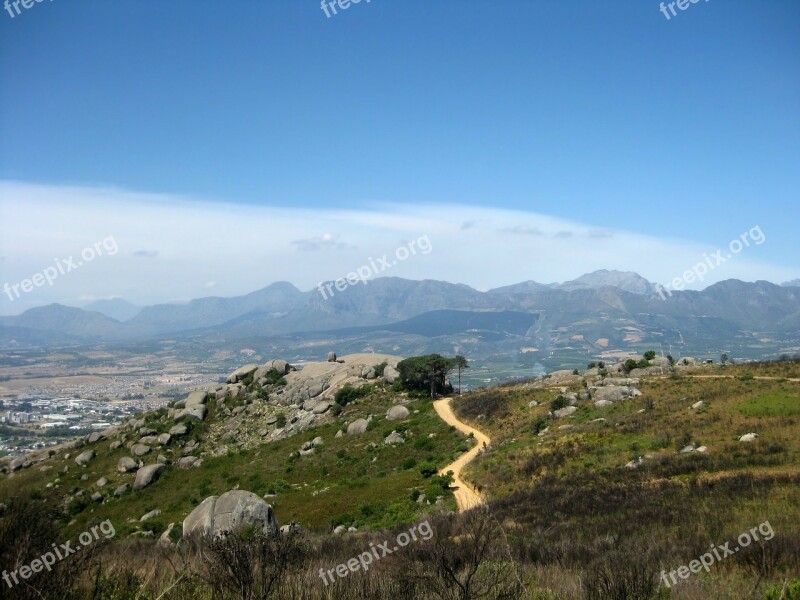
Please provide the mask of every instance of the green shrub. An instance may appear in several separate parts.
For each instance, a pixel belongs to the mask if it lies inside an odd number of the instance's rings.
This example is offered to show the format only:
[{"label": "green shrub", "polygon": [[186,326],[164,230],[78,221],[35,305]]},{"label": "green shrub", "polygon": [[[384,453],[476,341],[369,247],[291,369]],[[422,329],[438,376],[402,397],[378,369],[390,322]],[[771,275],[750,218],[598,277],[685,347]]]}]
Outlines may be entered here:
[{"label": "green shrub", "polygon": [[644,359],[648,361],[653,360],[656,356],[656,352],[652,350],[648,350],[650,351],[645,352],[643,356],[644,356]]},{"label": "green shrub", "polygon": [[782,585],[774,586],[767,590],[765,598],[768,600],[800,600],[800,580],[792,580],[786,584],[785,590]]},{"label": "green shrub", "polygon": [[552,401],[550,406],[553,411],[561,409],[567,407],[569,404],[568,400],[563,396],[559,395],[556,399]]},{"label": "green shrub", "polygon": [[420,471],[421,475],[425,478],[429,478],[435,475],[438,471],[437,467],[431,463],[427,462],[420,465]]},{"label": "green shrub", "polygon": [[540,415],[533,423],[533,433],[538,434],[548,426],[547,420]]},{"label": "green shrub", "polygon": [[336,403],[343,407],[353,401],[366,396],[371,392],[372,388],[371,386],[364,386],[356,388],[349,384],[346,384],[336,392],[334,399]]},{"label": "green shrub", "polygon": [[286,416],[281,412],[276,415],[277,422],[276,420],[276,427],[281,428],[285,427],[287,421],[286,420]]},{"label": "green shrub", "polygon": [[265,376],[269,384],[275,385],[282,386],[286,385],[286,381],[284,377],[275,369],[270,369]]}]

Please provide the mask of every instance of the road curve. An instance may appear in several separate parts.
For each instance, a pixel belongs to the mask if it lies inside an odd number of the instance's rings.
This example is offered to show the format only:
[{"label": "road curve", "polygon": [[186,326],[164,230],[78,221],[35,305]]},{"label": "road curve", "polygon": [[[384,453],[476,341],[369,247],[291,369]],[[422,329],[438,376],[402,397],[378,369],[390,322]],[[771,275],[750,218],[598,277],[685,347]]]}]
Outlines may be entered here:
[{"label": "road curve", "polygon": [[484,497],[471,486],[461,479],[460,474],[463,468],[470,462],[484,449],[484,445],[488,447],[491,443],[490,438],[482,432],[458,420],[451,409],[451,398],[444,398],[433,402],[434,408],[442,420],[466,434],[472,433],[478,443],[454,462],[446,466],[439,471],[440,475],[446,474],[449,470],[453,472],[455,489],[454,496],[456,500],[459,513],[484,503]]}]

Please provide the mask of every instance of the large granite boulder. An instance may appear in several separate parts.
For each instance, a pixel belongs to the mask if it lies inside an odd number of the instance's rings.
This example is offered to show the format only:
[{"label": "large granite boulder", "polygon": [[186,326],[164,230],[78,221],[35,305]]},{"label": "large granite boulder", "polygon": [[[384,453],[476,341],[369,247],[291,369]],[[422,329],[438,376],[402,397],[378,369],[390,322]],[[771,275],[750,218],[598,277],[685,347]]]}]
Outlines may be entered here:
[{"label": "large granite boulder", "polygon": [[175,414],[174,419],[177,423],[184,420],[196,420],[201,421],[205,419],[208,411],[207,407],[204,405],[196,405],[191,407],[188,407],[179,411]]},{"label": "large granite boulder", "polygon": [[347,430],[347,434],[350,435],[363,434],[367,429],[368,423],[366,419],[361,418],[357,419],[348,425]]},{"label": "large granite boulder", "polygon": [[244,527],[255,527],[267,534],[274,535],[278,533],[279,526],[271,506],[257,495],[243,490],[232,490],[221,495],[208,497],[189,514],[183,522],[183,537],[192,536],[216,536],[226,533],[236,531]]},{"label": "large granite boulder", "polygon": [[254,364],[250,364],[244,366],[237,369],[233,372],[227,377],[226,382],[230,384],[236,383],[244,379],[249,375],[253,373],[258,369],[258,365]]},{"label": "large granite boulder", "polygon": [[205,405],[208,399],[208,391],[192,391],[184,401],[184,407],[189,408],[194,406]]},{"label": "large granite boulder", "polygon": [[623,386],[605,386],[594,390],[593,397],[594,401],[603,400],[614,402],[623,400],[634,395],[631,387]]},{"label": "large granite boulder", "polygon": [[95,456],[95,451],[89,450],[78,455],[75,459],[76,464],[80,466],[86,466]]},{"label": "large granite boulder", "polygon": [[384,369],[383,374],[383,378],[386,383],[390,384],[394,384],[396,380],[400,377],[399,371],[395,368],[388,364]]},{"label": "large granite boulder", "polygon": [[155,482],[160,476],[166,468],[164,464],[151,464],[153,465],[148,465],[141,468],[137,471],[133,488],[135,492],[144,488]]},{"label": "large granite boulder", "polygon": [[406,407],[402,405],[395,405],[388,409],[386,416],[386,420],[401,420],[406,418],[410,415],[410,411]]},{"label": "large granite boulder", "polygon": [[119,473],[126,473],[136,471],[138,468],[138,463],[130,457],[121,457],[116,468]]}]

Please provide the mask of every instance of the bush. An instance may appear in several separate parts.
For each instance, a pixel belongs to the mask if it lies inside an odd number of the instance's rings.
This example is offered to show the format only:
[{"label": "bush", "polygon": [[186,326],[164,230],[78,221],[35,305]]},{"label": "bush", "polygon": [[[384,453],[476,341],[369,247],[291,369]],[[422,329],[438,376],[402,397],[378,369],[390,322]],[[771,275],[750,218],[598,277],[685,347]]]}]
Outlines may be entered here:
[{"label": "bush", "polygon": [[768,600],[800,600],[800,580],[793,580],[781,586],[775,586],[767,590],[765,598]]},{"label": "bush", "polygon": [[645,352],[643,356],[644,356],[644,359],[648,361],[653,360],[656,356],[656,352],[652,350],[648,350],[650,351]]},{"label": "bush", "polygon": [[284,377],[275,369],[270,369],[265,376],[269,384],[282,386],[286,385],[286,381]]},{"label": "bush", "polygon": [[346,384],[336,392],[334,399],[336,403],[343,407],[357,399],[367,396],[371,390],[371,386],[364,386],[356,388],[349,384]]},{"label": "bush", "polygon": [[589,362],[587,366],[587,369],[592,369],[597,367],[597,363],[595,362]]},{"label": "bush", "polygon": [[279,428],[281,428],[285,427],[286,423],[286,416],[281,412],[276,415],[277,420],[275,425]]},{"label": "bush", "polygon": [[624,362],[623,367],[625,371],[625,372],[629,372],[634,369],[637,368],[638,364],[636,360],[632,359],[628,359]]},{"label": "bush", "polygon": [[547,420],[540,415],[533,423],[533,433],[538,434],[548,426]]},{"label": "bush", "polygon": [[429,462],[425,462],[420,467],[420,472],[423,478],[429,478],[435,475],[438,471],[437,467],[433,464]]},{"label": "bush", "polygon": [[559,395],[556,399],[552,401],[550,406],[553,411],[561,409],[567,407],[569,404],[568,400],[563,396]]}]

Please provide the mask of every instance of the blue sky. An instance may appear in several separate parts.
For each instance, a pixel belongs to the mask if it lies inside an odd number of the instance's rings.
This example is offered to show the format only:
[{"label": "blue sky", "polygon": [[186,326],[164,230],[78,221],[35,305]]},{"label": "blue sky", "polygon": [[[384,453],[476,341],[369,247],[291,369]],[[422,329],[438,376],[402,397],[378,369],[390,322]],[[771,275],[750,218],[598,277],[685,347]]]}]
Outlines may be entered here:
[{"label": "blue sky", "polygon": [[[74,189],[103,189],[107,211],[126,206],[140,193],[141,218],[147,220],[148,197],[192,199],[194,213],[222,205],[242,215],[253,208],[269,223],[268,208],[375,212],[400,205],[416,216],[447,205],[442,217],[460,225],[469,210],[519,211],[594,227],[716,249],[757,224],[769,240],[752,253],[753,269],[733,275],[756,279],[760,268],[776,276],[800,275],[797,233],[800,174],[800,3],[791,0],[699,2],[667,21],[655,1],[467,1],[365,0],[328,19],[316,0],[207,1],[46,0],[14,17],[0,11],[0,180],[6,182],[0,204],[4,280],[36,269],[23,240],[48,221],[18,187],[41,186],[43,203],[81,202]],[[75,222],[73,230],[43,237],[57,240],[41,254],[53,256],[95,241],[89,233],[107,236]],[[339,231],[322,225],[308,237],[329,235],[352,248],[369,246],[339,220]],[[447,273],[452,264],[431,262],[406,274],[468,280],[467,274]],[[552,276],[533,267],[500,273],[498,284]],[[629,259],[640,249],[619,247],[606,267],[647,270]],[[187,284],[185,291],[141,297],[141,301],[200,296],[201,291]],[[131,238],[130,252],[160,252],[145,239]],[[231,291],[247,291],[270,281],[228,283]],[[268,275],[307,285],[311,278],[271,271]],[[87,279],[85,296],[114,293]],[[572,262],[558,280],[571,279],[584,264]],[[685,269],[676,261],[650,277]],[[475,277],[470,285],[492,285],[491,278]]]}]

